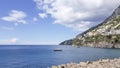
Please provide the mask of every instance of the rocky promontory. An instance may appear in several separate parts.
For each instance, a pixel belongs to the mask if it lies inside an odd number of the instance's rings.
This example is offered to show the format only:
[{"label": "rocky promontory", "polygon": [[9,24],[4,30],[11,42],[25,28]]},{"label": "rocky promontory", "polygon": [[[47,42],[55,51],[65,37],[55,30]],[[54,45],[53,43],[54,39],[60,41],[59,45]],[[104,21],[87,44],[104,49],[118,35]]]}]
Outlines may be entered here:
[{"label": "rocky promontory", "polygon": [[59,45],[72,45],[74,43],[72,41],[74,40],[72,39],[68,40],[67,40],[60,43]]}]

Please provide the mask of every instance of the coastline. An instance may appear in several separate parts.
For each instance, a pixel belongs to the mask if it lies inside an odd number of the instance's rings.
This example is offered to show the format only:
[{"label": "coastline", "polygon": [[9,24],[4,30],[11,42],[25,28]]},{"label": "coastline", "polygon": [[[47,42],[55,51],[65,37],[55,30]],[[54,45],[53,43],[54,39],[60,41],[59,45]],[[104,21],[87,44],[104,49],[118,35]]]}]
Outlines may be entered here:
[{"label": "coastline", "polygon": [[120,68],[120,58],[115,58],[113,59],[102,59],[95,61],[89,62],[91,61],[77,63],[73,63],[63,64],[56,66],[52,66],[52,68]]}]

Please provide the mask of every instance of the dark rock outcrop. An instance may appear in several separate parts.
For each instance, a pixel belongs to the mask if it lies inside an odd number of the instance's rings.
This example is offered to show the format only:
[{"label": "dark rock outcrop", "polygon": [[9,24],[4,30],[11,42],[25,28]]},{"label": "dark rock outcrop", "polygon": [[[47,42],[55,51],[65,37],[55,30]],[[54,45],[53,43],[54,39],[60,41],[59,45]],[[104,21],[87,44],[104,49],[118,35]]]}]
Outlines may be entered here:
[{"label": "dark rock outcrop", "polygon": [[73,43],[73,39],[69,39],[71,40],[67,40],[60,43],[59,45],[72,45]]}]

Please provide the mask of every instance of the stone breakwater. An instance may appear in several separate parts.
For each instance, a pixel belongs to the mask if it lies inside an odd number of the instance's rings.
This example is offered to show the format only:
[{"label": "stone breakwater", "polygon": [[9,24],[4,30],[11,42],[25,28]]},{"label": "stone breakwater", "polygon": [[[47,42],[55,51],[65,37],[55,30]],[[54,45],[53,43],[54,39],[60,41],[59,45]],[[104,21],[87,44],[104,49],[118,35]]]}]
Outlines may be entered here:
[{"label": "stone breakwater", "polygon": [[73,63],[63,64],[56,66],[52,66],[52,68],[120,68],[120,58],[117,58],[113,59],[109,60],[111,59],[104,59],[96,61],[90,62],[89,61],[87,62]]}]

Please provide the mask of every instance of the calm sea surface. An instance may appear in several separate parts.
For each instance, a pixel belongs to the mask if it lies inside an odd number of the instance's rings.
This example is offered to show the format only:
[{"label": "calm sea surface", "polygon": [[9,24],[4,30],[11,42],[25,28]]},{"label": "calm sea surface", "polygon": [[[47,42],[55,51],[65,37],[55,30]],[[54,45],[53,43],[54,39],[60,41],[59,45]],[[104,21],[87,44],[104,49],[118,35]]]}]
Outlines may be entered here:
[{"label": "calm sea surface", "polygon": [[[47,45],[38,46],[34,45],[30,46],[31,45],[26,46],[14,45],[3,45],[5,46],[0,46],[0,68],[51,68],[52,65],[57,65],[67,63],[74,62],[78,63],[82,61],[93,61],[97,60],[101,58],[116,58],[120,57],[120,49],[107,49],[93,48],[85,47],[77,48],[70,46],[63,46]],[[63,50],[63,51],[58,52],[54,52],[53,50],[59,48]]]}]

